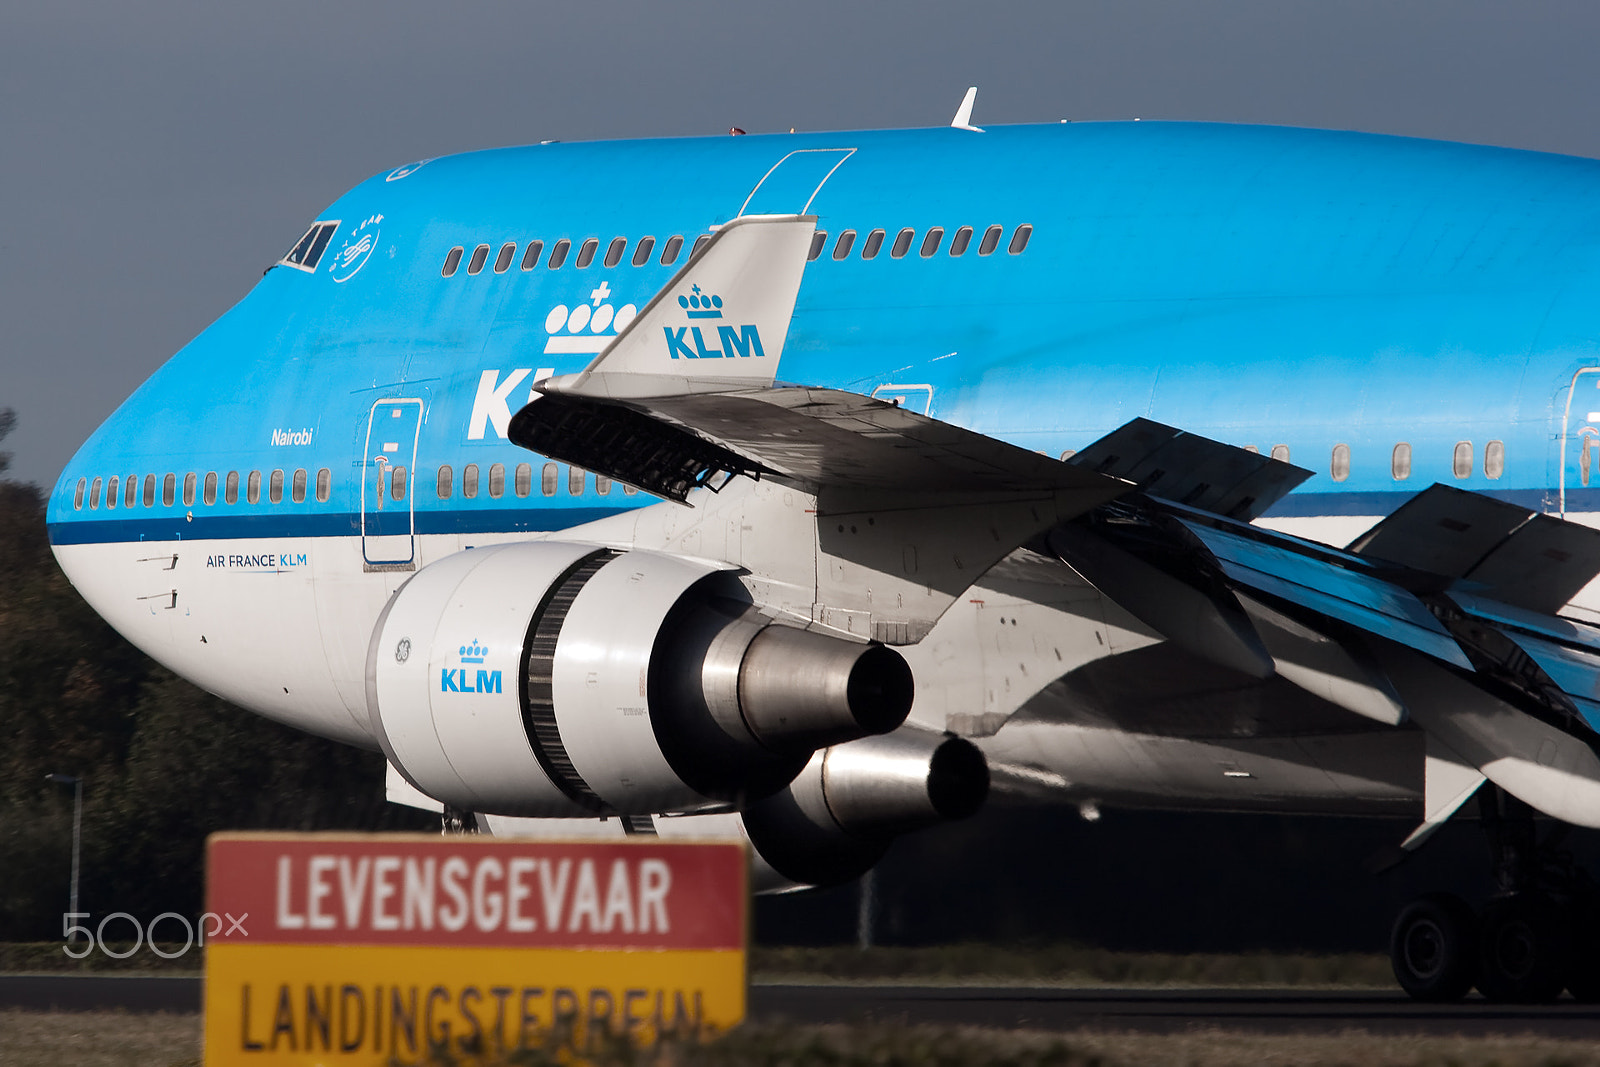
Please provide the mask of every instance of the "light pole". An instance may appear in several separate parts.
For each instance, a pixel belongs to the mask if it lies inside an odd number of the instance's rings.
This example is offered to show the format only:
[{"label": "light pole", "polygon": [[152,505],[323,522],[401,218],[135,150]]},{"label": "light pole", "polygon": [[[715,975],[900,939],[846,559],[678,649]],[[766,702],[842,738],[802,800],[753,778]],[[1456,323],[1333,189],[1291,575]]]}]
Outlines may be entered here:
[{"label": "light pole", "polygon": [[78,911],[79,864],[81,829],[82,787],[82,777],[59,774],[48,774],[45,780],[58,784],[74,786],[74,808],[70,892],[69,913],[76,915]]}]

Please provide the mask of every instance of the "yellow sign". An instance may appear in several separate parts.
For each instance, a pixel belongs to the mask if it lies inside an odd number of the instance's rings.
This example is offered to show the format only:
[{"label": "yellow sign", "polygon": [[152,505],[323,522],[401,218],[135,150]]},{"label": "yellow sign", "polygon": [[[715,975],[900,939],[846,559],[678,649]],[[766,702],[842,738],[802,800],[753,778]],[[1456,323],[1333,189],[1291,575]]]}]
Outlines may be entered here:
[{"label": "yellow sign", "polygon": [[664,1037],[699,1038],[717,1034],[743,1019],[746,1005],[746,860],[740,844],[628,840],[591,843],[461,836],[235,834],[212,837],[208,858],[208,910],[240,916],[240,924],[207,945],[205,996],[205,1064],[380,1064],[558,1046],[580,1054],[616,1040],[646,1046]]}]

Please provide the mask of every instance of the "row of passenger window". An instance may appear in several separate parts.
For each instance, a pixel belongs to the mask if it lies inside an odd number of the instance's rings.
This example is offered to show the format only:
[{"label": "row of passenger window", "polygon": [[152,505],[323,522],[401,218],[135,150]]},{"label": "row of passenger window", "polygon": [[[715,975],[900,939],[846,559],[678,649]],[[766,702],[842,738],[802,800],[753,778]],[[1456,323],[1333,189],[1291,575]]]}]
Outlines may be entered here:
[{"label": "row of passenger window", "polygon": [[[1469,440],[1455,443],[1452,451],[1451,470],[1456,479],[1467,479],[1473,474],[1476,454],[1475,446]],[[1486,478],[1496,480],[1502,477],[1505,467],[1505,446],[1502,440],[1490,440],[1485,447],[1483,454],[1483,473]],[[1412,446],[1405,441],[1395,445],[1391,453],[1391,478],[1397,481],[1409,480],[1412,472]],[[1348,444],[1340,443],[1333,447],[1330,459],[1329,473],[1334,482],[1346,481],[1351,474],[1351,449]],[[1290,447],[1286,444],[1275,444],[1270,451],[1271,458],[1290,463]],[[1254,445],[1245,445],[1245,450],[1253,452],[1259,451]]]},{"label": "row of passenger window", "polygon": [[[178,476],[170,473],[164,476],[144,475],[141,494],[140,476],[79,479],[74,493],[74,510],[99,510],[103,501],[106,508],[155,507],[159,491],[161,506],[172,507],[178,499]],[[460,487],[462,498],[475,499],[483,481],[488,497],[499,500],[506,492],[506,466],[498,462],[490,466],[484,479],[477,464],[467,464],[461,471]],[[287,473],[282,469],[269,472],[251,471],[243,478],[246,503],[259,503],[264,479],[268,503],[278,504],[283,498]],[[184,507],[195,505],[197,493],[206,507],[217,503],[219,481],[217,472],[208,472],[201,481],[193,472],[183,475],[181,500]],[[543,497],[555,496],[562,481],[557,463],[547,461],[540,470],[540,487]],[[512,486],[515,496],[525,498],[532,494],[532,465],[525,463],[515,466]],[[408,475],[405,467],[396,466],[388,470],[389,495],[396,501],[406,499]],[[287,478],[290,498],[296,504],[306,500],[309,475],[305,469],[297,469]],[[436,490],[439,499],[450,499],[454,492],[454,469],[448,464],[437,469]],[[238,503],[241,474],[230,470],[221,483],[224,504]],[[569,495],[583,495],[587,484],[587,471],[569,466],[565,481]],[[325,467],[315,474],[315,500],[320,503],[328,501],[331,488],[331,471]],[[611,493],[612,479],[596,474],[595,491],[602,496]],[[637,489],[623,485],[624,494],[636,495]]]},{"label": "row of passenger window", "polygon": [[[876,259],[887,238],[886,229],[870,229],[860,244],[860,259]],[[999,248],[1005,232],[1003,225],[990,225],[984,232],[977,248],[978,256],[989,256]],[[946,232],[942,227],[932,227],[923,234],[919,252],[924,259],[939,254]],[[916,242],[917,231],[910,227],[899,230],[890,246],[890,258],[904,258]],[[841,261],[850,257],[859,233],[849,228],[839,233],[833,243],[832,259]],[[545,242],[533,239],[522,249],[520,271],[533,271],[544,257]],[[629,239],[618,236],[609,241],[602,263],[607,268],[617,267],[628,253]],[[947,254],[958,258],[966,253],[975,235],[974,227],[961,226],[952,235]],[[518,243],[513,241],[502,244],[495,256],[493,270],[496,275],[506,273],[517,258]],[[636,267],[647,265],[655,254],[656,237],[644,236],[634,244],[631,262]],[[658,262],[667,267],[676,263],[684,246],[684,236],[672,235],[663,242]],[[573,243],[565,238],[553,242],[545,265],[549,269],[559,269],[566,263]],[[1014,227],[1006,249],[1011,256],[1024,252],[1034,228],[1029,223]],[[573,265],[580,269],[590,267],[601,245],[597,238],[588,238],[580,245]],[[486,243],[476,246],[467,262],[466,274],[478,275],[488,262],[492,247]],[[450,248],[442,267],[442,277],[455,276],[465,255],[465,245]],[[819,259],[828,245],[829,232],[818,229],[813,236],[807,261]],[[691,254],[698,251],[710,238],[710,233],[696,237]]]},{"label": "row of passenger window", "polygon": [[[1456,442],[1452,452],[1452,473],[1456,479],[1467,479],[1472,475],[1475,464],[1475,448],[1471,441]],[[1483,473],[1486,478],[1496,480],[1502,477],[1505,467],[1505,447],[1503,441],[1492,440],[1485,446],[1483,458]],[[1391,477],[1397,481],[1409,480],[1412,472],[1412,445],[1402,442],[1394,446],[1391,455]],[[1348,479],[1351,469],[1351,450],[1349,444],[1339,443],[1333,447],[1330,463],[1330,475],[1334,481],[1341,482]],[[1284,462],[1291,462],[1289,445],[1279,443],[1270,448],[1270,458]],[[1065,461],[1076,455],[1076,450],[1068,450],[1061,453],[1060,460]],[[1260,452],[1255,445],[1244,445],[1244,450],[1251,452]],[[1588,472],[1586,466],[1583,474],[1587,485]]]},{"label": "row of passenger window", "polygon": [[[1472,441],[1460,441],[1453,445],[1451,463],[1452,475],[1462,481],[1472,476],[1476,463],[1476,450]],[[1487,479],[1496,480],[1502,477],[1505,467],[1505,446],[1502,440],[1490,440],[1484,448],[1482,472]],[[1391,478],[1397,481],[1409,480],[1412,472],[1412,445],[1402,442],[1395,445],[1391,453]],[[1333,447],[1329,469],[1331,478],[1336,482],[1347,481],[1351,471],[1351,450],[1349,445],[1341,443]],[[1289,451],[1287,445],[1276,445],[1272,451],[1272,457],[1288,461]]]},{"label": "row of passenger window", "polygon": [[[506,468],[504,464],[496,463],[489,466],[485,479],[478,464],[468,464],[461,469],[460,495],[468,500],[479,496],[480,484],[490,498],[500,499],[506,492]],[[516,497],[525,498],[532,494],[533,473],[531,464],[523,463],[516,466],[513,473],[512,488]],[[550,497],[557,495],[561,480],[558,463],[546,462],[540,470],[540,489],[543,496]],[[438,468],[436,479],[436,493],[439,499],[451,499],[455,490],[454,470],[449,464]],[[566,482],[568,495],[583,495],[587,486],[587,471],[577,467],[568,467]],[[600,495],[609,495],[613,481],[604,475],[595,474],[595,491]],[[633,487],[624,485],[623,490],[626,495],[634,495],[639,491]]]},{"label": "row of passenger window", "polygon": [[[139,476],[96,478],[90,483],[86,478],[79,478],[74,495],[74,509],[97,510],[103,499],[106,509],[115,509],[120,502],[126,508],[157,506],[158,475],[145,474],[141,490]],[[277,469],[268,472],[264,480],[262,471],[252,469],[243,478],[246,502],[252,504],[260,502],[265,479],[268,502],[278,504],[284,497],[286,471]],[[217,472],[207,472],[202,481],[195,472],[182,475],[182,505],[188,507],[195,505],[198,486],[200,498],[206,506],[216,505],[220,478]],[[288,478],[290,498],[296,504],[306,500],[309,475],[306,469],[296,469]],[[178,475],[168,473],[159,478],[160,506],[172,507],[178,498]],[[231,505],[239,501],[241,473],[230,470],[222,481],[224,503]],[[315,500],[320,503],[328,501],[331,488],[331,470],[322,467],[315,475]]]}]

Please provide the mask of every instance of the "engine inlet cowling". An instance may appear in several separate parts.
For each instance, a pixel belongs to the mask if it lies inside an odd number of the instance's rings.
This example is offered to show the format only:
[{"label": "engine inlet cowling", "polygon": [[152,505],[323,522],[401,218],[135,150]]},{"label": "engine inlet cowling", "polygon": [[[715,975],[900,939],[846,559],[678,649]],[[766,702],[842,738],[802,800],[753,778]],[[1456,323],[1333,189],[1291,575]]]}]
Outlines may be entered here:
[{"label": "engine inlet cowling", "polygon": [[545,816],[699,811],[774,793],[796,775],[817,747],[894,730],[909,714],[914,689],[910,669],[893,649],[790,627],[753,610],[738,581],[712,564],[664,554],[558,542],[535,542],[464,551],[421,569],[392,599],[376,627],[368,658],[368,709],[373,729],[393,765],[424,793],[453,806],[495,814]]}]

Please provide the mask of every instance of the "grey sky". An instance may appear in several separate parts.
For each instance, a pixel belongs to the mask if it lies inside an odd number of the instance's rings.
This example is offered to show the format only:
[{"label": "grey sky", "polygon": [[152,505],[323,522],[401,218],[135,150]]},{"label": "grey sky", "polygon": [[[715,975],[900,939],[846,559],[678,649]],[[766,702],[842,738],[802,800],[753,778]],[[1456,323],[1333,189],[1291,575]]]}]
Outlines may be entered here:
[{"label": "grey sky", "polygon": [[169,355],[239,298],[327,202],[372,172],[418,157],[527,141],[722,133],[732,124],[753,131],[928,125],[947,122],[967,84],[979,84],[978,123],[1145,117],[1280,123],[1408,134],[1600,156],[1600,67],[1593,59],[1600,7],[1588,2],[1290,2],[1286,0],[1103,0],[1099,2],[648,2],[496,3],[156,0],[140,4],[7,0],[0,19],[0,405],[19,409],[14,476],[50,484],[83,437]]}]

